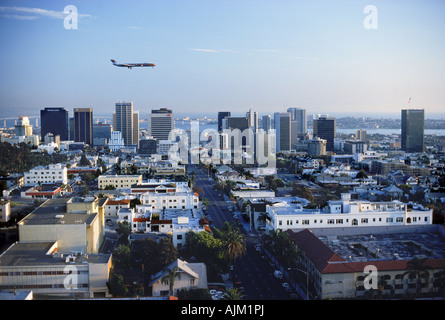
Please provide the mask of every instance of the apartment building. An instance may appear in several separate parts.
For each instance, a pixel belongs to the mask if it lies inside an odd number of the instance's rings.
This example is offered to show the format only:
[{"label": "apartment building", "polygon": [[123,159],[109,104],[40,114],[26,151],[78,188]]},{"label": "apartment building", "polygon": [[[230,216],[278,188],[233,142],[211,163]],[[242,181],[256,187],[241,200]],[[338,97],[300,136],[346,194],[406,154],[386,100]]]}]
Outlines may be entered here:
[{"label": "apartment building", "polygon": [[[402,299],[443,297],[445,277],[445,235],[443,227],[438,225],[424,225],[420,226],[353,228],[319,229],[290,230],[286,231],[299,250],[304,253],[297,258],[296,267],[286,272],[286,276],[290,277],[298,292],[304,297],[308,294],[310,299],[374,299],[377,295],[381,299]],[[422,265],[421,275],[413,265]]]},{"label": "apartment building", "polygon": [[320,209],[307,209],[303,208],[303,204],[294,203],[292,206],[285,203],[275,203],[267,206],[266,212],[270,219],[270,223],[266,224],[266,229],[283,231],[301,229],[326,228],[334,228],[343,227],[345,228],[364,227],[399,226],[414,225],[428,225],[432,224],[432,209],[427,209],[416,205],[412,206],[398,201],[384,202],[357,201],[350,199],[350,194],[342,194],[342,200],[328,201],[328,205],[324,208]]},{"label": "apartment building", "polygon": [[116,189],[131,189],[131,186],[138,183],[142,183],[142,175],[102,175],[98,177],[98,189],[102,191],[105,187],[110,186],[114,187]]},{"label": "apartment building", "polygon": [[25,185],[32,185],[50,183],[56,183],[67,184],[68,182],[67,173],[67,169],[65,165],[61,164],[51,164],[47,166],[39,166],[32,169],[28,172],[24,172]]}]

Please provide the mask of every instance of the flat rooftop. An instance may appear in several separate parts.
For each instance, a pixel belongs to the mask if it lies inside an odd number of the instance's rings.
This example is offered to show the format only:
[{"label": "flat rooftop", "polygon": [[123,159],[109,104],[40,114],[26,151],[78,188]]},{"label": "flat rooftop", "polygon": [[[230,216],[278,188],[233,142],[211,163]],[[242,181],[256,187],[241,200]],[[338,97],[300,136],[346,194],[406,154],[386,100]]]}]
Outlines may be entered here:
[{"label": "flat rooftop", "polygon": [[[10,246],[0,257],[0,267],[38,266],[46,265],[51,266],[58,263],[61,264],[66,264],[64,257],[56,256],[49,254],[50,249],[54,246],[55,242],[17,242]],[[75,263],[82,264],[86,262],[91,263],[105,263],[109,260],[110,256],[109,254],[95,254],[86,256],[84,255],[76,257]]]},{"label": "flat rooftop", "polygon": [[39,207],[32,212],[19,222],[20,225],[43,225],[52,224],[50,225],[59,224],[85,224],[89,225],[95,218],[97,214],[95,213],[67,213],[66,206],[67,202],[71,199],[67,198],[60,198],[48,200]]},{"label": "flat rooftop", "polygon": [[439,233],[423,231],[418,232],[393,233],[371,234],[318,236],[318,238],[334,252],[349,262],[377,261],[382,260],[410,260],[417,256],[418,257],[433,259],[441,259],[445,258],[445,237]]}]

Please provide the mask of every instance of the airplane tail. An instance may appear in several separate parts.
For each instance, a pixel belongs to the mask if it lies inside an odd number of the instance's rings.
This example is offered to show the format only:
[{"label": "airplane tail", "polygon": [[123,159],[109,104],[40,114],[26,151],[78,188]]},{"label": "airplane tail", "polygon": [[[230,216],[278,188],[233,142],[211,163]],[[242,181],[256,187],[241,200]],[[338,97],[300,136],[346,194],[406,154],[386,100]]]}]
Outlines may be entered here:
[{"label": "airplane tail", "polygon": [[111,58],[111,61],[114,65],[116,62],[116,61],[112,59]]}]

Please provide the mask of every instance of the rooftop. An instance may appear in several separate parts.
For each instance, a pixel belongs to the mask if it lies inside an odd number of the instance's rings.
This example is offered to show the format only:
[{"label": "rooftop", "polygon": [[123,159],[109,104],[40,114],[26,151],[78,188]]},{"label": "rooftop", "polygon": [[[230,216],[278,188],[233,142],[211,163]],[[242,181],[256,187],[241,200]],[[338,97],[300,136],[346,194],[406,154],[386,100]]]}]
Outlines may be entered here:
[{"label": "rooftop", "polygon": [[[66,258],[69,254],[62,255],[62,254],[55,253],[57,250],[54,242],[34,242],[17,242],[8,248],[0,257],[0,267],[13,267],[22,266],[45,265],[54,265],[54,263],[58,261],[63,264],[67,263]],[[87,262],[96,263],[106,263],[109,259],[110,255],[106,254],[96,254],[94,255],[84,255],[76,256],[75,260],[70,262],[79,263],[83,263]]]}]

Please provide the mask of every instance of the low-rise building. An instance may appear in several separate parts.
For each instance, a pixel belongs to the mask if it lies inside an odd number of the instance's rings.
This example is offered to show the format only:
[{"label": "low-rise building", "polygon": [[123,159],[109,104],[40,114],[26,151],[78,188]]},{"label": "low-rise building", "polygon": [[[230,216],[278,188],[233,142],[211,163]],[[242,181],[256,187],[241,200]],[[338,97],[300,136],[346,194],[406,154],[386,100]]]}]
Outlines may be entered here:
[{"label": "low-rise building", "polygon": [[101,190],[108,186],[111,186],[118,190],[125,189],[131,189],[131,186],[140,183],[142,183],[142,175],[102,175],[98,177],[98,189]]},{"label": "low-rise building", "polygon": [[39,166],[32,169],[28,172],[24,172],[25,185],[33,185],[49,183],[59,183],[66,184],[68,183],[67,172],[67,167],[63,164],[51,164],[47,166]]},{"label": "low-rise building", "polygon": [[[207,289],[207,274],[206,265],[203,263],[191,263],[178,259],[177,259],[159,272],[153,275],[148,285],[152,288],[152,296],[163,296],[171,294],[172,295],[177,296],[178,292],[184,289],[186,290],[197,289]],[[174,286],[173,288],[174,292],[170,293],[170,282],[173,280],[168,276],[171,275],[173,270],[176,270],[176,278],[174,280]]]},{"label": "low-rise building", "polygon": [[0,222],[8,222],[10,218],[11,215],[10,200],[1,198],[0,201]]},{"label": "low-rise building", "polygon": [[81,254],[60,249],[58,241],[18,241],[0,255],[0,290],[13,290],[19,292],[32,290],[34,298],[44,299],[105,297],[110,295],[107,284],[111,266],[111,254]]},{"label": "low-rise building", "polygon": [[445,278],[445,233],[443,227],[438,225],[426,225],[422,226],[356,228],[314,229],[292,230],[286,231],[302,254],[297,257],[296,267],[286,271],[286,275],[291,277],[290,283],[296,284],[295,288],[304,298],[308,294],[310,299],[371,299],[377,295],[384,299],[430,298],[443,297]]},{"label": "low-rise building", "polygon": [[305,209],[303,205],[297,203],[291,206],[287,203],[277,203],[268,206],[266,210],[270,222],[266,225],[266,229],[283,231],[287,230],[325,228],[336,228],[341,227],[346,228],[369,227],[394,226],[417,225],[428,225],[432,224],[432,209],[427,209],[420,206],[406,204],[396,200],[388,202],[375,202],[356,200],[350,200],[350,194],[342,194],[342,199],[338,200],[328,201],[328,205],[321,209]]}]

